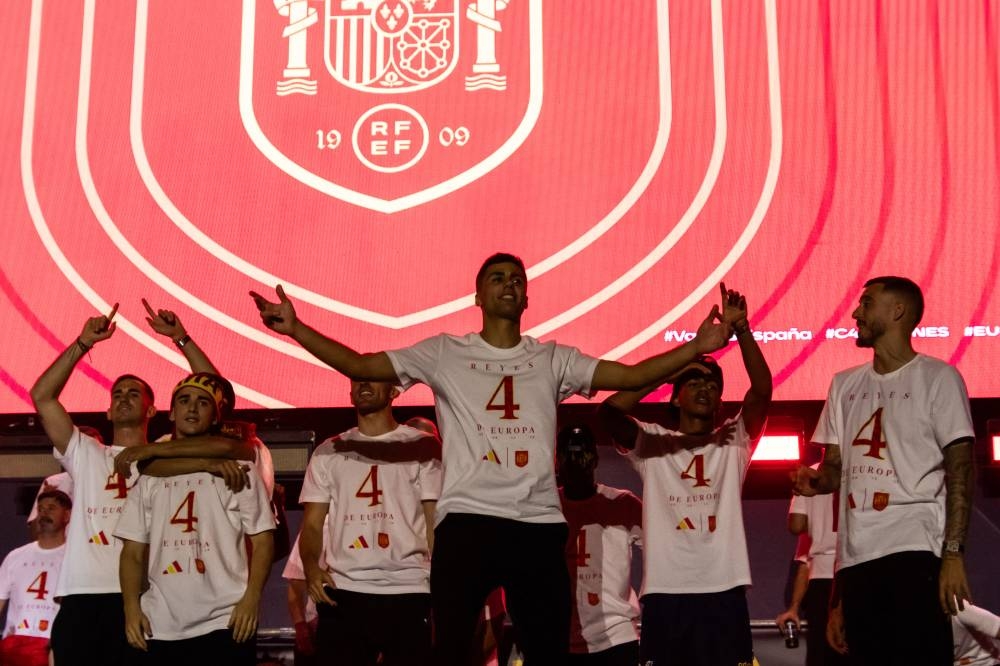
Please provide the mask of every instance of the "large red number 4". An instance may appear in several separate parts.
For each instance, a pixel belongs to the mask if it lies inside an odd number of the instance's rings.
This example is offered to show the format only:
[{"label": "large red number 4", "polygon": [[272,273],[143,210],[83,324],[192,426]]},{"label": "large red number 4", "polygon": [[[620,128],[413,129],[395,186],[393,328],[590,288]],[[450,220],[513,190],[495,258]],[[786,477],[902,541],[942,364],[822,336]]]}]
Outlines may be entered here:
[{"label": "large red number 4", "polygon": [[[383,492],[379,490],[378,483],[378,465],[372,465],[369,474],[367,475],[356,493],[356,497],[370,500],[369,506],[373,507],[379,505],[381,502],[380,498]],[[370,492],[365,488],[370,485]]]},{"label": "large red number 4", "polygon": [[579,568],[586,567],[591,556],[587,551],[586,536],[586,532],[585,528],[580,528],[577,538],[576,559],[576,566]]},{"label": "large red number 4", "polygon": [[[518,418],[515,412],[521,407],[515,403],[514,392],[514,376],[504,376],[492,395],[486,407],[487,411],[502,411],[504,415],[499,418],[509,420]],[[496,400],[502,389],[504,402],[497,404]]]},{"label": "large red number 4", "polygon": [[[178,507],[170,521],[170,524],[176,524],[185,525],[181,532],[188,533],[196,531],[195,524],[199,520],[194,514],[194,491],[190,491]],[[186,509],[186,517],[181,517],[181,512]]]},{"label": "large red number 4", "polygon": [[[861,428],[858,434],[852,443],[852,446],[868,446],[868,451],[863,454],[864,456],[882,460],[884,459],[881,453],[882,449],[887,448],[887,442],[883,440],[882,425],[881,420],[883,408],[880,407]],[[870,439],[864,439],[861,434],[867,427],[871,423],[871,435]]]},{"label": "large red number 4", "polygon": [[121,475],[116,472],[108,477],[105,490],[114,491],[116,499],[123,499],[127,497],[127,492],[128,488],[126,484],[126,479]]},{"label": "large red number 4", "polygon": [[32,582],[29,586],[26,591],[30,593],[34,593],[37,600],[44,600],[49,592],[46,587],[47,579],[47,571],[43,570]]},{"label": "large red number 4", "polygon": [[[693,457],[692,461],[685,470],[681,474],[681,479],[690,480],[695,480],[694,487],[704,487],[709,486],[710,479],[705,477],[704,464],[704,454],[698,454]],[[694,474],[692,475],[692,468],[694,468]]]}]

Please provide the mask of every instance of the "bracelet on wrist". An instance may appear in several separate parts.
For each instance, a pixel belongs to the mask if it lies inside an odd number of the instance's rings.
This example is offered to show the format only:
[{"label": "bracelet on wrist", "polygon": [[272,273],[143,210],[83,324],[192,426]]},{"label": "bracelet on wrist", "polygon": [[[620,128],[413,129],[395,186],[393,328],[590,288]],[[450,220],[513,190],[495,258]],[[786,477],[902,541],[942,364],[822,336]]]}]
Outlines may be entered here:
[{"label": "bracelet on wrist", "polygon": [[76,340],[76,344],[84,354],[88,353],[92,349],[92,345],[88,345],[82,341],[82,340],[79,336]]},{"label": "bracelet on wrist", "polygon": [[749,325],[739,329],[734,328],[734,332],[737,337],[740,337],[746,334],[751,333],[751,329]]},{"label": "bracelet on wrist", "polygon": [[178,348],[182,349],[191,341],[191,337],[186,334],[184,336],[174,341],[174,343]]}]

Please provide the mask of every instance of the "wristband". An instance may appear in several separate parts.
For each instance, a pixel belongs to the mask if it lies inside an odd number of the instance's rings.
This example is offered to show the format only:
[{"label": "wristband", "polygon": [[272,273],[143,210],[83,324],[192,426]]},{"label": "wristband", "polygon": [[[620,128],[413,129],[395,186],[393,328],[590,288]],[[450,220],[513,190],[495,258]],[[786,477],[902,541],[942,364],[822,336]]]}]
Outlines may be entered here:
[{"label": "wristband", "polygon": [[183,349],[191,340],[189,335],[185,334],[184,336],[174,341],[174,343],[178,348]]},{"label": "wristband", "polygon": [[751,329],[748,323],[746,326],[740,329],[736,329],[734,326],[734,331],[736,336],[739,337],[745,334],[751,333]]},{"label": "wristband", "polygon": [[76,340],[76,344],[84,354],[88,353],[91,349],[93,345],[89,345],[85,344],[79,336]]}]

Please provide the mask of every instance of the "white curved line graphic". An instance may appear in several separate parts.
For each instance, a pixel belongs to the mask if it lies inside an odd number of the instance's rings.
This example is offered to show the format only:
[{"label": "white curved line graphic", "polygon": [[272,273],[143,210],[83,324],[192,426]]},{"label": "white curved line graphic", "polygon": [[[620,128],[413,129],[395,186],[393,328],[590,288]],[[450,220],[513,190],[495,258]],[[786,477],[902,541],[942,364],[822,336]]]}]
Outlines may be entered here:
[{"label": "white curved line graphic", "polygon": [[[264,333],[225,315],[179,287],[157,269],[128,242],[109,215],[97,190],[90,168],[87,143],[95,6],[96,0],[86,0],[84,11],[75,139],[75,149],[78,171],[86,198],[98,222],[108,236],[131,263],[167,292],[182,302],[189,304],[206,317],[228,324],[229,328],[240,327],[242,333],[279,351],[294,351],[296,357],[326,367],[300,347],[275,339]],[[184,357],[153,338],[130,322],[119,320],[124,329],[141,344],[175,365],[187,369],[188,363]],[[234,388],[240,395],[265,407],[290,407],[291,405],[248,388],[234,384]],[[106,303],[99,309],[106,310]]]},{"label": "white curved line graphic", "polygon": [[[239,272],[267,286],[282,284],[291,297],[319,308],[361,321],[396,330],[416,325],[455,313],[473,304],[473,294],[468,294],[436,306],[401,316],[394,316],[354,306],[312,291],[261,269],[229,251],[194,225],[174,204],[158,182],[148,159],[144,145],[142,127],[146,25],[148,17],[148,0],[140,0],[137,5],[132,102],[130,112],[130,138],[138,171],[150,194],[171,221],[194,242]],[[540,262],[528,268],[528,277],[533,279],[556,267],[589,246],[614,226],[644,193],[662,162],[672,127],[672,87],[669,45],[669,13],[667,0],[659,0],[656,5],[657,13],[660,115],[656,138],[644,168],[623,199],[601,220],[573,242]],[[249,19],[252,33],[254,7],[244,11],[244,32]],[[241,84],[241,114],[245,87]]]},{"label": "white curved line graphic", "polygon": [[726,102],[723,29],[721,1],[713,0],[711,7],[712,49],[715,126],[712,150],[704,178],[689,206],[678,222],[663,239],[638,263],[599,291],[556,316],[529,329],[526,334],[535,337],[541,337],[587,313],[619,293],[644,274],[668,253],[673,246],[679,241],[699,216],[716,184],[723,160],[728,133]]},{"label": "white curved line graphic", "polygon": [[688,297],[643,330],[608,352],[603,357],[613,360],[621,358],[661,332],[700,301],[709,291],[713,290],[739,259],[752,241],[760,227],[772,201],[780,169],[783,146],[783,130],[781,112],[780,63],[778,49],[776,9],[774,0],[764,0],[766,36],[771,137],[771,156],[761,194],[747,225],[735,244],[722,261]]}]

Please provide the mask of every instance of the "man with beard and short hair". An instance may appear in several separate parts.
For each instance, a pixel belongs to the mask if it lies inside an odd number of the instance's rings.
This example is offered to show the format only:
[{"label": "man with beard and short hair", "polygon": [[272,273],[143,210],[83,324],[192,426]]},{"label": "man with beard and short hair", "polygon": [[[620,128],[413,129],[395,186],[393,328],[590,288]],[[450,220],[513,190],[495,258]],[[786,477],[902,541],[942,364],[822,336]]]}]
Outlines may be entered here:
[{"label": "man with beard and short hair", "polygon": [[[274,519],[263,484],[255,472],[246,473],[247,488],[231,489],[224,480],[204,471],[159,478],[142,474],[131,491],[113,536],[123,540],[120,572],[127,640],[135,648],[148,652],[149,664],[171,664],[196,654],[198,663],[254,664],[256,660],[255,637],[261,594],[272,563]],[[177,441],[204,436],[219,423],[224,392],[219,378],[206,372],[186,376],[173,390],[170,416]],[[153,449],[168,444],[152,444]],[[241,467],[232,460],[225,463]]]},{"label": "man with beard and short hair", "polygon": [[347,377],[409,386],[423,382],[431,388],[443,439],[444,481],[438,506],[432,574],[436,663],[458,666],[470,662],[478,619],[488,594],[502,586],[527,665],[552,666],[564,663],[568,652],[570,606],[568,573],[563,552],[567,534],[559,504],[554,467],[557,404],[575,394],[589,395],[598,390],[636,389],[664,379],[695,357],[725,346],[731,333],[728,324],[716,322],[719,306],[715,306],[692,342],[632,365],[585,356],[578,349],[521,335],[521,318],[528,305],[526,270],[520,257],[500,252],[485,259],[477,274],[475,303],[482,315],[482,331],[462,336],[439,334],[400,351],[360,354],[303,323],[279,284],[277,304],[251,292],[265,327],[292,338],[315,356]]},{"label": "man with beard and short hair", "polygon": [[911,337],[923,314],[924,300],[920,288],[909,279],[885,275],[867,281],[854,314],[858,332],[857,347],[873,349],[873,362],[840,372],[834,378],[812,442],[826,448],[820,468],[800,467],[795,475],[795,493],[808,496],[840,490],[837,574],[847,647],[855,660],[862,664],[904,664],[951,665],[953,646],[948,614],[954,615],[970,597],[963,556],[972,498],[974,435],[965,383],[957,370],[946,362],[915,352]]},{"label": "man with beard and short hair", "polygon": [[47,666],[49,662],[49,640],[52,622],[58,610],[53,589],[64,557],[65,529],[70,517],[72,501],[65,493],[56,490],[42,492],[37,500],[36,541],[11,551],[0,566],[0,614],[7,606],[7,621],[0,647],[0,663],[9,666]]},{"label": "man with beard and short hair", "polygon": [[300,497],[304,512],[299,544],[308,592],[317,605],[316,663],[335,661],[356,666],[422,666],[430,664],[431,637],[430,560],[434,506],[440,493],[440,443],[435,436],[395,421],[391,405],[399,390],[390,383],[352,380],[350,398],[357,411],[358,426],[320,444],[309,462]]},{"label": "man with beard and short hair", "polygon": [[107,415],[113,426],[112,445],[107,446],[80,431],[58,399],[76,365],[91,348],[113,336],[117,303],[109,315],[89,318],[79,336],[38,379],[31,390],[31,396],[45,432],[54,445],[56,457],[73,480],[75,499],[66,540],[66,555],[54,593],[63,600],[52,629],[51,644],[56,661],[60,666],[89,665],[97,658],[104,664],[123,664],[134,656],[124,638],[124,619],[118,575],[120,545],[112,536],[130,487],[126,478],[115,471],[114,456],[126,448],[146,446],[148,422],[155,413],[153,392],[147,383],[134,375],[121,375],[111,386],[111,402]]},{"label": "man with beard and short hair", "polygon": [[643,513],[644,567],[640,661],[658,666],[748,666],[754,659],[746,591],[751,582],[741,499],[742,487],[754,448],[764,430],[772,392],[772,375],[750,328],[745,298],[720,284],[724,307],[721,319],[734,329],[750,384],[738,415],[717,425],[723,386],[722,370],[711,356],[700,356],[671,378],[673,389],[671,403],[680,416],[676,430],[634,420],[627,415],[655,386],[636,392],[619,392],[605,400],[599,412],[605,427],[642,477],[644,490]]}]

